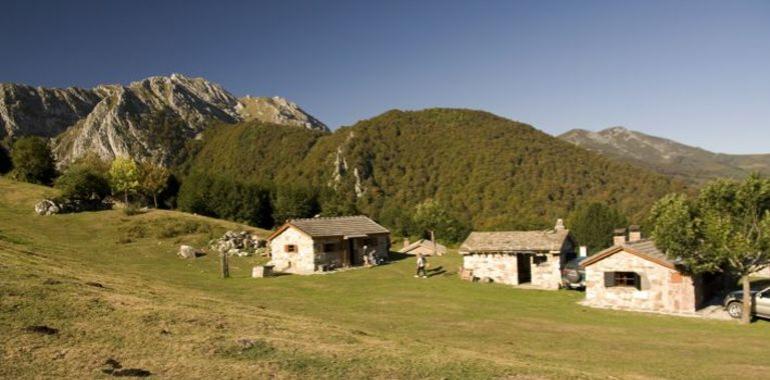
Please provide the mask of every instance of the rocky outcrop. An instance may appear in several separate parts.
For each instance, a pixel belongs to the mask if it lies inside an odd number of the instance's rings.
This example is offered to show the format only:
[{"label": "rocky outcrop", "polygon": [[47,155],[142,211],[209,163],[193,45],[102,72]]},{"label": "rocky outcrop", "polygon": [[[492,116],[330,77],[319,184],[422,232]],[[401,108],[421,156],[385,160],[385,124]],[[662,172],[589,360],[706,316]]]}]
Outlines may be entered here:
[{"label": "rocky outcrop", "polygon": [[189,245],[181,245],[178,254],[179,257],[186,259],[193,259],[197,257],[202,255],[202,252]]},{"label": "rocky outcrop", "polygon": [[256,120],[276,124],[298,126],[313,130],[328,132],[329,130],[326,125],[303,110],[296,104],[278,96],[272,97],[254,97],[248,96],[241,99],[237,109],[244,121]]},{"label": "rocky outcrop", "polygon": [[215,251],[232,256],[244,257],[263,252],[265,249],[266,242],[258,237],[258,236],[245,231],[235,232],[237,231],[228,231],[220,238],[210,242],[210,248]]},{"label": "rocky outcrop", "polygon": [[57,214],[61,212],[61,207],[51,200],[45,199],[36,204],[34,207],[35,211],[38,215],[44,216]]},{"label": "rocky outcrop", "polygon": [[152,77],[126,85],[104,85],[91,89],[68,88],[64,89],[51,89],[12,84],[0,84],[0,140],[6,137],[15,138],[27,135],[35,135],[53,138],[53,150],[60,165],[65,165],[91,151],[106,159],[111,159],[117,156],[130,156],[139,160],[147,159],[168,166],[172,166],[188,140],[195,138],[213,122],[234,123],[241,121],[255,120],[328,131],[326,126],[293,103],[283,98],[246,98],[239,100],[220,86],[202,78],[191,78],[177,74]]}]

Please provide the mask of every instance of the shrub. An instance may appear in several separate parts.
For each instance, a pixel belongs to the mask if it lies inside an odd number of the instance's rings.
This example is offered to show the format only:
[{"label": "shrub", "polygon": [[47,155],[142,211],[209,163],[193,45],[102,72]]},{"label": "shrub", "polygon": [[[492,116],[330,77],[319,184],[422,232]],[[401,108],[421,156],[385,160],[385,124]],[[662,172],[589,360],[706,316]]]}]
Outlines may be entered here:
[{"label": "shrub", "polygon": [[50,185],[56,176],[55,162],[50,148],[45,140],[39,137],[33,136],[28,136],[18,140],[13,144],[12,157],[13,170],[10,175],[16,180],[39,184]]},{"label": "shrub", "polygon": [[64,198],[84,200],[101,200],[110,194],[110,186],[107,177],[102,173],[93,168],[85,166],[70,166],[55,182],[55,187],[61,190]]}]

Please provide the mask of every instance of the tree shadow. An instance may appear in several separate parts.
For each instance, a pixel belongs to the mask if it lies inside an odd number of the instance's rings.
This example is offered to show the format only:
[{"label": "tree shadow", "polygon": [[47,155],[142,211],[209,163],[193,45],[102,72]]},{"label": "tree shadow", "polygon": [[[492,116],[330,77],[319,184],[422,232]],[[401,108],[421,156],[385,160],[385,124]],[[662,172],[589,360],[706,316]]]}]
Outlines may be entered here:
[{"label": "tree shadow", "polygon": [[411,257],[414,257],[414,255],[404,254],[406,253],[394,252],[389,252],[388,261],[394,262],[404,260]]}]

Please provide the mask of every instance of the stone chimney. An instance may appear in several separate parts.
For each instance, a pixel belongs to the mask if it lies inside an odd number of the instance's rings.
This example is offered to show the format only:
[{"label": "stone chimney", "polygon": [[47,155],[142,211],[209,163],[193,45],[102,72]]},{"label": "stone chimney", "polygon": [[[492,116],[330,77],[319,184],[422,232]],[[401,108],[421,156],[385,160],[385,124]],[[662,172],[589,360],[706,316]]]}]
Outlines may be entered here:
[{"label": "stone chimney", "polygon": [[587,257],[587,246],[579,246],[579,257]]},{"label": "stone chimney", "polygon": [[627,240],[627,229],[625,228],[614,229],[613,244],[615,246],[624,244]]},{"label": "stone chimney", "polygon": [[410,245],[410,241],[409,238],[404,238],[403,242],[403,246],[404,248]]},{"label": "stone chimney", "polygon": [[560,219],[557,219],[554,229],[557,231],[562,231],[566,229],[564,223],[563,219],[559,218]]},{"label": "stone chimney", "polygon": [[632,225],[630,226],[629,227],[629,233],[628,240],[629,242],[633,242],[638,241],[642,239],[642,236],[640,228],[638,225]]}]

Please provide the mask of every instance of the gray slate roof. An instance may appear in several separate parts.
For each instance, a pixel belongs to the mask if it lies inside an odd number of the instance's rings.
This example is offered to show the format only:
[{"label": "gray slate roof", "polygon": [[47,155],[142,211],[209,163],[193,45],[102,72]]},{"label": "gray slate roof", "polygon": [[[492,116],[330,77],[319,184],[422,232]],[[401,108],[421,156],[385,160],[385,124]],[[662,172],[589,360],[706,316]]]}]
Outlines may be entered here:
[{"label": "gray slate roof", "polygon": [[680,260],[673,260],[667,257],[667,255],[656,246],[654,240],[650,239],[643,239],[638,241],[622,243],[622,246],[629,247],[638,251],[653,258],[663,261],[667,262],[673,265],[677,265],[680,264]]},{"label": "gray slate roof", "polygon": [[[423,246],[430,249],[433,249],[433,241],[426,239],[421,239],[405,247],[398,251],[400,253],[407,253],[418,247]],[[436,243],[436,247],[437,253],[441,254],[445,254],[447,251],[445,246],[439,243]]]},{"label": "gray slate roof", "polygon": [[287,223],[314,237],[347,236],[358,236],[376,234],[384,234],[389,233],[389,230],[363,215],[357,216],[333,217],[322,217],[291,220]]},{"label": "gray slate roof", "polygon": [[563,229],[558,230],[534,231],[481,232],[472,232],[459,249],[460,254],[466,254],[482,252],[527,252],[560,251],[569,236],[569,230]]}]

